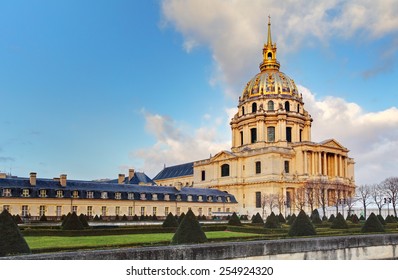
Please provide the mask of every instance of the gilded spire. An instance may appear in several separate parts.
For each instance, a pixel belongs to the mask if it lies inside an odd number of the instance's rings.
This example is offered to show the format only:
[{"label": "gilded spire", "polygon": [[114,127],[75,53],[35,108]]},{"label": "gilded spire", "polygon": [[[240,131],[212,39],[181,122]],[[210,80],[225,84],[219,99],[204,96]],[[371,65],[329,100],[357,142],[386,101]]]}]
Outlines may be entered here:
[{"label": "gilded spire", "polygon": [[268,33],[267,42],[268,43],[264,44],[263,51],[263,61],[260,65],[260,68],[261,72],[268,70],[274,70],[279,71],[280,64],[279,63],[276,59],[276,50],[277,52],[276,44],[272,44],[271,31],[271,18],[269,15],[268,28]]},{"label": "gilded spire", "polygon": [[268,24],[268,33],[267,46],[270,47],[272,46],[271,29],[271,18],[272,17],[268,16],[269,19]]}]

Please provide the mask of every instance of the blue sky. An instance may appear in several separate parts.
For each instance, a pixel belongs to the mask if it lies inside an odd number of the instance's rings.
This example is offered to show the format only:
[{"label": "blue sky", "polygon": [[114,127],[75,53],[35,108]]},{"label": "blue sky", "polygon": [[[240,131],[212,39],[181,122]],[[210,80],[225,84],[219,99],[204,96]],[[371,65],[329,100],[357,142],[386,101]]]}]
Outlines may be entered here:
[{"label": "blue sky", "polygon": [[153,176],[166,165],[201,159],[230,146],[229,118],[236,108],[238,97],[247,81],[258,72],[262,46],[266,38],[267,15],[271,13],[273,41],[277,43],[281,70],[293,78],[303,91],[307,110],[314,116],[313,141],[321,141],[327,138],[335,138],[350,150],[357,163],[357,183],[373,183],[395,174],[398,166],[397,140],[398,122],[397,57],[398,9],[389,1],[331,1],[326,4],[315,1],[292,1],[289,5],[275,1],[252,1],[250,6],[244,1],[12,1],[0,3],[0,170],[19,176],[27,176],[33,170],[41,177],[58,177],[62,172],[75,179],[114,178],[131,167]]}]

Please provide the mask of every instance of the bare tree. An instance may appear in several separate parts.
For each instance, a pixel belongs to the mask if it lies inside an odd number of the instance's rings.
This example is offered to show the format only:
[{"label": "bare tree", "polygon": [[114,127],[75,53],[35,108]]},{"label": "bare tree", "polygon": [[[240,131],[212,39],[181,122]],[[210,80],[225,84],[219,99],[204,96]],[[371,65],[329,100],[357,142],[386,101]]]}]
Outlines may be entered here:
[{"label": "bare tree", "polygon": [[278,195],[276,194],[270,193],[272,194],[263,194],[261,204],[263,211],[263,218],[265,215],[265,207],[268,206],[270,210],[270,214],[272,212],[275,207],[277,207],[278,203]]},{"label": "bare tree", "polygon": [[310,207],[311,213],[313,212],[315,204],[316,204],[316,198],[314,186],[311,181],[307,181],[304,185],[305,192],[305,196],[306,202]]},{"label": "bare tree", "polygon": [[397,212],[396,208],[398,200],[398,177],[392,177],[385,179],[382,183],[382,185],[386,192],[386,194],[391,200],[391,201],[393,208],[395,217],[397,217]]},{"label": "bare tree", "polygon": [[301,188],[296,188],[294,191],[294,201],[296,208],[300,210],[301,211],[305,207],[306,201],[306,197],[305,188],[303,187],[299,187]]},{"label": "bare tree", "polygon": [[369,201],[371,197],[370,190],[371,189],[369,185],[362,185],[358,187],[357,188],[357,194],[358,200],[360,200],[362,204],[364,211],[364,216],[366,220],[366,211],[367,207],[370,203],[370,201]]},{"label": "bare tree", "polygon": [[283,208],[285,205],[285,197],[283,193],[278,193],[277,196],[277,207],[279,211],[279,213],[282,213],[283,209]]},{"label": "bare tree", "polygon": [[323,216],[326,216],[327,198],[327,189],[329,185],[329,184],[326,180],[316,179],[314,180],[310,180],[306,182],[306,184],[308,188],[312,188],[313,191],[314,199],[315,204],[322,208],[323,214]]},{"label": "bare tree", "polygon": [[265,208],[267,205],[267,195],[265,194],[263,194],[261,198],[261,203],[262,213],[262,217],[264,220],[265,212]]},{"label": "bare tree", "polygon": [[346,204],[348,208],[348,212],[347,215],[350,216],[352,211],[352,209],[357,201],[358,201],[358,198],[352,195],[348,195],[350,196],[347,196],[346,200]]},{"label": "bare tree", "polygon": [[375,203],[378,209],[379,213],[379,215],[381,215],[381,211],[383,206],[385,205],[384,201],[385,191],[384,187],[380,184],[375,184],[370,186],[370,195]]}]

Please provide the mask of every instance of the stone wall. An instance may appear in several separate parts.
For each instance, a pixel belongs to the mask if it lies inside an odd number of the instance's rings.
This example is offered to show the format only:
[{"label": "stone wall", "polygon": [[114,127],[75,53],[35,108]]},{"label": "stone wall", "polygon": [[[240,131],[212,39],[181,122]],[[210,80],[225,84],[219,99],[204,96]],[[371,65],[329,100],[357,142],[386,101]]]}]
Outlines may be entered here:
[{"label": "stone wall", "polygon": [[330,237],[303,238],[265,241],[267,240],[234,242],[212,243],[196,245],[161,246],[157,247],[131,248],[104,250],[99,250],[41,254],[10,257],[1,259],[67,260],[177,260],[188,259],[192,260],[229,259],[313,259],[334,260],[339,259],[344,260],[358,259],[362,260],[367,259],[394,259],[398,258],[398,234],[378,234],[372,235]]}]

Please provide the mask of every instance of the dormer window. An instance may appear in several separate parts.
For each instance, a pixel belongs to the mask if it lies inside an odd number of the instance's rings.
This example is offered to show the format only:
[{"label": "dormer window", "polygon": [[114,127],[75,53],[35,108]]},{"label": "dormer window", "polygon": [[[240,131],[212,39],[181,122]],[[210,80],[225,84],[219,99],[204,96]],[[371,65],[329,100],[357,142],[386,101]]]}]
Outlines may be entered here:
[{"label": "dormer window", "polygon": [[176,198],[177,201],[181,201],[181,195],[177,195]]},{"label": "dormer window", "polygon": [[203,201],[203,198],[200,194],[198,197],[198,201],[201,202]]},{"label": "dormer window", "polygon": [[79,193],[76,189],[74,192],[73,190],[72,197],[75,198],[79,198]]},{"label": "dormer window", "polygon": [[40,191],[39,196],[42,197],[47,197],[46,191],[47,190],[43,189],[41,190]]},{"label": "dormer window", "polygon": [[90,199],[94,198],[94,194],[93,191],[88,191],[87,194],[87,198]]},{"label": "dormer window", "polygon": [[5,189],[3,189],[3,197],[11,197],[11,189],[7,188]]},{"label": "dormer window", "polygon": [[130,200],[134,200],[134,193],[128,193],[128,199]]},{"label": "dormer window", "polygon": [[187,197],[187,201],[192,201],[192,195],[188,195]]},{"label": "dormer window", "polygon": [[30,194],[29,189],[23,189],[22,192],[22,197],[30,197]]},{"label": "dormer window", "polygon": [[171,200],[170,199],[170,195],[169,194],[165,194],[164,196],[164,200],[167,201]]},{"label": "dormer window", "polygon": [[57,190],[56,195],[57,198],[62,198],[63,196],[63,191],[61,190]]},{"label": "dormer window", "polygon": [[101,192],[101,198],[103,199],[107,199],[108,197],[108,193],[106,192]]},{"label": "dormer window", "polygon": [[217,199],[218,202],[222,202],[222,197],[220,196],[218,196]]},{"label": "dormer window", "polygon": [[153,194],[152,196],[152,200],[158,200],[158,195],[157,194]]},{"label": "dormer window", "polygon": [[231,202],[231,200],[230,196],[227,196],[226,199],[227,202]]},{"label": "dormer window", "polygon": [[141,193],[140,196],[141,201],[142,200],[146,200],[146,194],[145,193]]},{"label": "dormer window", "polygon": [[116,192],[115,195],[115,199],[121,199],[121,193],[120,192]]},{"label": "dormer window", "polygon": [[210,202],[214,199],[213,198],[212,196],[208,196],[207,199],[208,202]]}]

